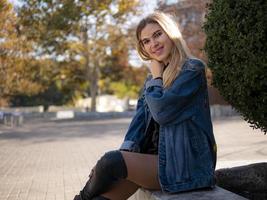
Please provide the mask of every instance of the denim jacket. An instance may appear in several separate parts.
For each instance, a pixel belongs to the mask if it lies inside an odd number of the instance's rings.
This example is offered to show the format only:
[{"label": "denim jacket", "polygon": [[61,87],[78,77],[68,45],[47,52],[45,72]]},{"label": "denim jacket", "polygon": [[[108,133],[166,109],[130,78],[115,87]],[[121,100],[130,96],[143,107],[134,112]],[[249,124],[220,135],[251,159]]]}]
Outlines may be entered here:
[{"label": "denim jacket", "polygon": [[187,59],[183,65],[180,73],[169,88],[164,89],[162,80],[158,79],[152,79],[150,75],[146,81],[142,94],[138,100],[136,113],[130,125],[120,149],[135,152],[140,152],[140,147],[144,139],[146,130],[152,117],[160,125],[159,136],[158,159],[159,182],[163,191],[172,193],[207,187],[213,187],[215,183],[214,178],[214,173],[216,162],[216,144],[211,121],[208,97],[207,84],[205,74],[205,66],[199,59]]}]

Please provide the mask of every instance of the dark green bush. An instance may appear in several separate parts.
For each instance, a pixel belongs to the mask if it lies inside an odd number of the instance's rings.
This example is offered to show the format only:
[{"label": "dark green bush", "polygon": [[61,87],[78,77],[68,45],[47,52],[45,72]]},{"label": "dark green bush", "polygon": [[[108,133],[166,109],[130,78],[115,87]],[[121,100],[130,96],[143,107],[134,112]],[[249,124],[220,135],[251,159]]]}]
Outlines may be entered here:
[{"label": "dark green bush", "polygon": [[213,0],[209,7],[204,27],[207,37],[205,48],[208,58],[208,66],[211,68],[213,76],[213,85],[219,90],[221,94],[235,109],[241,113],[245,120],[249,122],[253,128],[261,128],[266,134],[267,130],[267,45],[266,41],[267,17],[267,0]]}]

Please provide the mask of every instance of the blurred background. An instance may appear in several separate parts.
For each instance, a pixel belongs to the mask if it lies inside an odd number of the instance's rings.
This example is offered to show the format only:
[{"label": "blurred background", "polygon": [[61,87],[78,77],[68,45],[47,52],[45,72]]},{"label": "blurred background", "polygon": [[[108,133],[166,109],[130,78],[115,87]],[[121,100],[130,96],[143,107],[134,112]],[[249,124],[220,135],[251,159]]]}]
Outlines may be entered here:
[{"label": "blurred background", "polygon": [[[40,113],[73,110],[77,112],[112,112],[120,112],[133,110],[144,80],[148,72],[146,63],[141,61],[135,49],[135,26],[141,18],[157,9],[173,14],[176,18],[184,37],[195,56],[207,61],[203,48],[205,43],[205,34],[202,27],[207,9],[208,0],[145,0],[141,1],[111,0],[93,1],[65,0],[61,1],[51,0],[0,0],[0,13],[1,19],[0,26],[0,105],[2,112]],[[210,105],[227,105],[216,89],[211,86],[212,73],[207,69],[207,75],[209,82]],[[227,113],[234,113],[229,106]]]},{"label": "blurred background", "polygon": [[[267,165],[266,118],[267,110],[266,103],[267,97],[266,36],[266,1],[238,0],[130,0],[0,0],[0,161],[0,200],[71,200],[79,191],[87,180],[90,170],[104,152],[119,148],[122,142],[135,110],[137,100],[144,81],[149,71],[146,63],[140,59],[135,49],[135,28],[140,19],[157,9],[174,15],[180,26],[181,31],[193,55],[205,61],[208,65],[207,71],[209,98],[214,132],[218,148],[217,170],[255,163],[259,164],[242,168],[237,173],[236,169],[230,174],[228,170],[222,177],[223,182],[229,175],[229,180],[222,183],[217,179],[219,186],[248,198],[258,200],[267,199]],[[211,7],[206,6],[212,2]]]}]

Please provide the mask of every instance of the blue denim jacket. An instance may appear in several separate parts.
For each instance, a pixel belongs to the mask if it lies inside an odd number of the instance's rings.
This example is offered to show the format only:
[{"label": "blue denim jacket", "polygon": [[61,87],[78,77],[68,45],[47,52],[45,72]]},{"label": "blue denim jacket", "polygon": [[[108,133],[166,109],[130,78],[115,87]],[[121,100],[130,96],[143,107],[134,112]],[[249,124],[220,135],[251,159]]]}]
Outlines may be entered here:
[{"label": "blue denim jacket", "polygon": [[214,178],[214,171],[216,163],[216,144],[213,133],[208,98],[207,84],[205,74],[205,66],[199,59],[187,59],[183,65],[180,73],[175,80],[170,88],[164,89],[162,80],[158,79],[152,79],[150,75],[146,81],[142,94],[138,100],[136,114],[133,119],[126,134],[124,141],[120,148],[122,150],[140,152],[140,146],[145,136],[145,132],[152,117],[160,125],[159,136],[158,158],[159,180],[162,190],[169,193],[173,193],[183,191],[206,187],[213,187],[215,183]]}]

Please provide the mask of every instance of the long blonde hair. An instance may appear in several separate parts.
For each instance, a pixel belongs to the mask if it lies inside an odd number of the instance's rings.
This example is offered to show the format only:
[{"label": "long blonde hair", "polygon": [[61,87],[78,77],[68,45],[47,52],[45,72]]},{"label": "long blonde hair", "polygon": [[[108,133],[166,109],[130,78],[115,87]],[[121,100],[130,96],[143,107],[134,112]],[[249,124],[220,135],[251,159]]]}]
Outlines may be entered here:
[{"label": "long blonde hair", "polygon": [[163,87],[166,88],[170,87],[173,82],[179,73],[183,64],[187,58],[192,58],[190,51],[185,42],[179,29],[178,25],[175,21],[171,15],[164,13],[160,11],[156,11],[140,21],[136,29],[137,49],[140,56],[143,60],[151,60],[148,54],[145,50],[141,42],[140,43],[141,32],[147,24],[155,23],[159,25],[165,32],[172,41],[175,47],[171,50],[171,54],[170,61],[168,67],[164,70],[163,75]]}]

